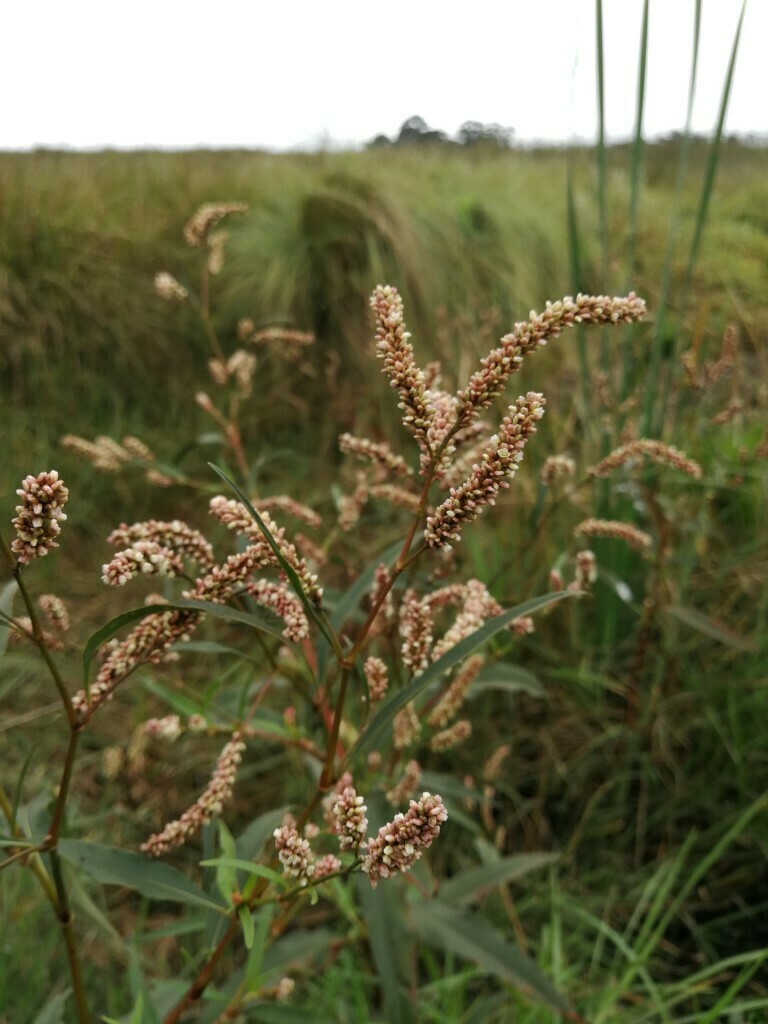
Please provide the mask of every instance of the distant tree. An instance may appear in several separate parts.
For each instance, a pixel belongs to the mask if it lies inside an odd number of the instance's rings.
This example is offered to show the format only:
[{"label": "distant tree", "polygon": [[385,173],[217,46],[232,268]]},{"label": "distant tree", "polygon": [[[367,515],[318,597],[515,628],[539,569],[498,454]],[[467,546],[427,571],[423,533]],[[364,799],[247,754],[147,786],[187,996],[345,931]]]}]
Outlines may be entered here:
[{"label": "distant tree", "polygon": [[415,115],[406,120],[401,126],[398,136],[394,144],[400,146],[406,145],[445,144],[450,141],[446,133],[438,130],[431,129],[422,117]]},{"label": "distant tree", "polygon": [[462,124],[457,133],[456,139],[460,145],[468,147],[482,145],[505,149],[510,148],[514,134],[514,128],[500,125],[495,123],[487,124],[476,121],[467,121]]},{"label": "distant tree", "polygon": [[367,143],[367,148],[384,148],[389,147],[393,144],[389,137],[382,133],[380,133]]}]

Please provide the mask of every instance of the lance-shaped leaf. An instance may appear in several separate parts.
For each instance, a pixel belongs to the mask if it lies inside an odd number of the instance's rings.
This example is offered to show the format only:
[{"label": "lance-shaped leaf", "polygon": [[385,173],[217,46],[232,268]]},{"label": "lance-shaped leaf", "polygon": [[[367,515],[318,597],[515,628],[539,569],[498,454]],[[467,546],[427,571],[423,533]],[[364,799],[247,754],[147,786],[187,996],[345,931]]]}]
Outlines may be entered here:
[{"label": "lance-shaped leaf", "polygon": [[280,888],[289,888],[291,880],[265,865],[230,857],[219,857],[201,861],[201,867],[231,868],[268,880]]},{"label": "lance-shaped leaf", "polygon": [[468,689],[467,694],[470,698],[487,690],[499,690],[509,693],[523,692],[534,697],[546,697],[545,692],[539,679],[530,671],[520,666],[502,662],[497,662],[484,667]]},{"label": "lance-shaped leaf", "polygon": [[[285,643],[282,631],[284,626],[278,617],[266,610],[255,612],[247,612],[224,605],[205,601],[180,598],[163,604],[147,605],[124,612],[112,619],[90,637],[84,649],[82,662],[85,685],[88,691],[90,670],[94,656],[102,646],[124,627],[140,619],[172,610],[183,610],[203,613],[222,620],[246,625],[278,638]],[[184,651],[185,645],[177,648]]]},{"label": "lance-shaped leaf", "polygon": [[397,712],[432,683],[453,668],[479,647],[486,643],[516,618],[530,615],[554,603],[573,596],[571,592],[564,591],[541,596],[514,607],[489,620],[480,628],[462,640],[431,665],[407,686],[386,698],[379,709],[349,752],[344,763],[366,750],[380,740]]},{"label": "lance-shaped leaf", "polygon": [[385,1021],[389,1024],[408,1024],[414,1020],[414,1007],[408,997],[408,991],[414,983],[412,965],[412,950],[408,941],[403,911],[403,889],[399,886],[372,888],[367,877],[358,877],[358,892],[367,928],[367,936],[380,986]]},{"label": "lance-shaped leaf", "polygon": [[0,591],[0,655],[4,653],[8,642],[10,627],[7,620],[13,615],[13,604],[15,597],[18,592],[18,586],[15,579],[11,579]]},{"label": "lance-shaped leaf", "polygon": [[724,645],[743,652],[754,652],[758,646],[752,638],[740,635],[727,626],[696,610],[685,606],[671,604],[664,606],[663,611],[692,628]]},{"label": "lance-shaped leaf", "polygon": [[446,905],[441,899],[418,904],[410,925],[416,933],[427,944],[471,961],[484,971],[511,985],[533,1000],[549,1006],[563,1013],[570,1013],[568,1001],[552,984],[536,963],[495,929],[487,919]]},{"label": "lance-shaped leaf", "polygon": [[152,861],[137,853],[104,845],[75,840],[61,840],[58,845],[61,856],[98,882],[129,887],[147,898],[199,906],[225,913],[225,908],[188,880],[184,874],[171,866],[157,861]]},{"label": "lance-shaped leaf", "polygon": [[465,904],[481,897],[490,889],[502,884],[517,880],[530,872],[549,865],[558,860],[558,854],[543,852],[513,855],[470,868],[452,877],[440,886],[440,900],[447,903]]}]

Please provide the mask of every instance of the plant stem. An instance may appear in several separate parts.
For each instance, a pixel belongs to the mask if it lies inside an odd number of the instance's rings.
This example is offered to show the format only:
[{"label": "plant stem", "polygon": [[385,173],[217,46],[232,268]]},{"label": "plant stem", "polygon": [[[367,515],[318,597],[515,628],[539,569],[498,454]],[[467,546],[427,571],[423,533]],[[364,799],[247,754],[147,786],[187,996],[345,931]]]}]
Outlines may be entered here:
[{"label": "plant stem", "polygon": [[55,850],[69,792],[70,782],[80,734],[79,728],[73,727],[70,732],[70,737],[65,759],[64,767],[51,823],[44,845],[46,849]]},{"label": "plant stem", "polygon": [[185,1010],[199,1000],[211,980],[214,970],[231,942],[238,933],[240,926],[237,917],[235,917],[222,937],[213,953],[199,971],[192,984],[177,1005],[171,1009],[164,1019],[163,1024],[177,1024]]},{"label": "plant stem", "polygon": [[73,988],[80,1024],[90,1024],[91,1018],[86,999],[77,947],[72,925],[72,918],[67,890],[63,877],[60,857],[56,848],[52,848],[49,852],[58,899],[58,907],[57,914],[62,930],[67,951]]},{"label": "plant stem", "polygon": [[22,565],[14,558],[5,538],[0,535],[0,544],[6,559],[20,592],[32,626],[32,637],[39,649],[53,679],[61,698],[68,721],[71,728],[77,721],[77,713],[72,705],[70,697],[66,687],[46,645],[45,638],[38,614],[27,588],[22,573]]},{"label": "plant stem", "polygon": [[350,672],[350,668],[344,667],[342,671],[341,683],[335,709],[333,722],[329,735],[324,767],[318,785],[318,789],[325,790],[330,786],[333,775],[333,765],[339,733]]}]

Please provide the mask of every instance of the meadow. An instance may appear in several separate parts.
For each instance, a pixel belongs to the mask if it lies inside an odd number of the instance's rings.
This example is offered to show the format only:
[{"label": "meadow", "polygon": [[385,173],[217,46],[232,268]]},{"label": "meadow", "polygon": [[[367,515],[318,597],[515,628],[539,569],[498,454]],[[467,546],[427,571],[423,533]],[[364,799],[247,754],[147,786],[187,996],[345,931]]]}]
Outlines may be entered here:
[{"label": "meadow", "polygon": [[[496,151],[428,147],[280,156],[252,152],[0,154],[0,357],[5,446],[0,496],[8,538],[20,480],[55,467],[71,492],[60,548],[24,571],[38,594],[54,591],[72,608],[72,624],[57,658],[71,692],[79,686],[87,637],[141,600],[102,585],[102,565],[114,555],[105,538],[118,524],[179,518],[203,532],[210,495],[229,492],[207,463],[216,463],[252,499],[285,494],[319,511],[317,567],[336,624],[356,572],[370,573],[403,534],[414,508],[376,499],[354,507],[361,479],[337,440],[346,431],[414,459],[395,396],[377,363],[369,295],[378,283],[398,287],[419,366],[440,361],[443,387],[453,394],[515,323],[565,295],[641,295],[649,312],[639,323],[572,328],[526,361],[513,390],[490,404],[495,425],[517,392],[543,391],[548,407],[514,480],[446,558],[402,568],[408,585],[433,592],[456,580],[480,580],[504,609],[565,592],[574,575],[588,595],[536,606],[533,631],[488,633],[487,662],[467,693],[472,740],[423,757],[423,785],[444,798],[450,817],[410,881],[365,888],[357,875],[335,877],[318,902],[299,895],[289,916],[239,915],[244,935],[225,950],[200,1005],[178,1019],[212,1021],[672,1022],[759,1022],[768,1014],[767,741],[764,698],[768,681],[768,309],[768,149],[723,138],[713,169],[711,141],[675,138],[643,147],[607,147],[603,179],[594,148]],[[79,740],[58,853],[40,849],[43,867],[64,871],[92,1020],[162,1021],[204,967],[222,932],[210,904],[159,897],[159,874],[128,883],[124,862],[97,865],[86,842],[132,851],[204,787],[224,731],[272,680],[223,820],[169,858],[212,903],[248,886],[226,857],[270,865],[263,848],[277,808],[302,806],[302,755],[322,729],[289,690],[310,685],[273,636],[225,619],[211,622],[178,663],[141,668]],[[4,787],[12,812],[0,835],[13,862],[1,874],[0,1022],[78,1020],[63,941],[20,841],[37,844],[57,799],[68,725],[33,643],[8,643],[1,678]],[[209,274],[182,231],[200,205],[223,200],[248,204],[227,218],[223,267]],[[154,453],[100,468],[62,437],[138,439]],[[698,474],[644,459],[639,447],[607,473],[589,473],[611,453],[642,438],[660,440],[696,462]],[[205,716],[211,728],[168,745],[141,732],[148,718]],[[627,524],[649,538],[640,550],[612,537],[574,536],[576,526],[594,518]],[[255,362],[242,380],[209,362],[243,348],[242,320],[250,319]],[[355,712],[329,729],[332,739],[353,750],[371,724]],[[153,279],[166,271],[197,301],[170,302],[156,293]],[[368,802],[374,820],[386,821],[385,790],[370,762]],[[594,551],[598,576],[587,588],[575,558],[585,546]],[[314,343],[280,349],[280,333],[313,332]],[[416,686],[412,665],[392,670],[392,689]],[[399,666],[398,639],[384,632],[377,642]],[[369,742],[386,751],[392,715]],[[283,976],[296,985],[288,1003],[276,991]]]}]

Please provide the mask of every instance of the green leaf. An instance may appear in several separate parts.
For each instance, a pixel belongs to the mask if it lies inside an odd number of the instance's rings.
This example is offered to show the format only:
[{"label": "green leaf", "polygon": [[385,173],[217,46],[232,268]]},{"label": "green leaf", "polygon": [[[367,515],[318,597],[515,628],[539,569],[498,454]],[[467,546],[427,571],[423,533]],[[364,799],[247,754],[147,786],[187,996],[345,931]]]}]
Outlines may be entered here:
[{"label": "green leaf", "polygon": [[[115,617],[98,630],[89,638],[83,653],[83,674],[86,690],[89,690],[89,680],[90,668],[93,658],[102,645],[112,638],[124,626],[148,616],[174,610],[180,610],[200,612],[225,621],[244,624],[273,636],[286,643],[282,633],[284,626],[279,618],[266,610],[255,612],[247,612],[211,602],[180,598],[164,604],[144,606],[127,611]],[[186,645],[179,645],[176,649],[183,650]]]},{"label": "green leaf", "polygon": [[238,909],[238,917],[242,926],[244,943],[247,950],[251,950],[253,948],[255,936],[255,928],[252,914],[247,905],[241,905]]},{"label": "green leaf", "polygon": [[255,665],[260,665],[258,659],[249,657],[245,652],[214,641],[189,641],[172,645],[172,650],[177,650],[180,652],[205,654],[227,656],[233,656],[245,661],[248,661]]},{"label": "green leaf", "polygon": [[301,929],[289,932],[271,944],[265,952],[263,966],[264,972],[278,969],[283,973],[290,973],[297,968],[303,967],[309,962],[327,958],[328,951],[337,937],[336,933],[326,928],[316,928],[311,930]]},{"label": "green leaf", "polygon": [[91,897],[84,886],[80,876],[77,872],[72,871],[67,874],[71,901],[100,928],[109,939],[118,955],[124,955],[124,942],[123,938],[102,910]]},{"label": "green leaf", "polygon": [[471,697],[487,690],[500,690],[510,693],[524,692],[531,696],[545,698],[546,693],[539,679],[532,673],[525,668],[507,663],[500,662],[483,667],[476,680],[470,685],[467,696]]},{"label": "green leaf", "polygon": [[11,818],[9,823],[12,830],[16,825],[18,809],[22,794],[23,783],[27,772],[35,752],[37,748],[37,744],[33,744],[22,766],[17,780],[13,797]]},{"label": "green leaf", "polygon": [[[195,439],[184,444],[173,456],[172,463],[179,463],[185,458],[188,453],[192,451],[197,447],[216,445],[227,445],[227,438],[222,434],[218,432],[204,432],[196,437]],[[174,471],[175,475],[179,471]]]},{"label": "green leaf", "polygon": [[482,897],[489,889],[518,879],[533,871],[552,864],[559,859],[558,854],[542,852],[514,855],[468,869],[454,876],[440,886],[440,898],[441,902],[465,904]]},{"label": "green leaf", "polygon": [[534,598],[510,609],[493,618],[448,651],[408,685],[386,698],[345,758],[345,764],[354,756],[358,755],[380,740],[397,712],[417,696],[429,685],[462,661],[475,650],[487,642],[516,618],[532,614],[548,606],[573,596],[572,592],[564,591]]},{"label": "green leaf", "polygon": [[239,858],[246,861],[251,861],[260,854],[265,844],[273,835],[275,828],[279,827],[288,809],[287,805],[264,813],[251,822],[236,839],[236,851]]},{"label": "green leaf", "polygon": [[54,995],[47,1001],[45,1005],[35,1018],[33,1024],[64,1024],[64,1008],[72,990],[68,988],[62,992]]},{"label": "green leaf", "polygon": [[237,870],[241,870],[249,874],[269,880],[281,888],[289,888],[290,880],[267,866],[235,858],[222,857],[200,861],[202,867],[229,867]]},{"label": "green leaf", "polygon": [[270,941],[270,929],[272,921],[277,911],[276,906],[268,904],[257,909],[252,915],[255,931],[254,940],[244,969],[244,980],[248,991],[257,991],[262,986],[258,983],[262,973],[264,955]]},{"label": "green leaf", "polygon": [[160,610],[165,610],[168,606],[149,605],[133,609],[116,616],[93,634],[86,643],[82,656],[83,676],[86,691],[90,695],[90,684],[89,679],[91,662],[101,646],[109,640],[122,628],[127,625],[151,614],[158,614]]},{"label": "green leaf", "polygon": [[181,872],[167,864],[151,860],[134,852],[99,844],[75,840],[61,840],[58,845],[61,856],[100,883],[124,886],[134,889],[147,898],[194,905],[224,913],[226,909],[219,903],[214,901],[185,877]]},{"label": "green leaf", "polygon": [[[216,884],[224,900],[229,904],[233,893],[238,888],[237,871],[231,865],[223,863],[216,867]],[[225,858],[231,859],[236,857],[235,841],[223,820],[219,819],[218,823],[219,845]]]},{"label": "green leaf", "polygon": [[[18,586],[15,579],[11,579],[0,591],[0,612],[7,617],[13,617],[13,605],[14,599],[18,591]],[[4,620],[0,619],[0,656],[4,653],[7,647],[10,627]]]},{"label": "green leaf", "polygon": [[678,605],[666,605],[663,610],[685,624],[722,644],[743,652],[753,652],[758,649],[756,642],[751,638],[739,635],[723,624],[691,608]]},{"label": "green leaf", "polygon": [[129,952],[128,977],[134,1002],[134,1006],[128,1024],[160,1024],[157,1011],[152,998],[149,986],[144,975],[139,954],[137,948],[132,946]]},{"label": "green leaf", "polygon": [[405,924],[403,901],[403,887],[399,885],[383,886],[374,890],[367,877],[361,875],[357,880],[358,894],[367,926],[368,938],[380,987],[385,1020],[390,1024],[405,1024],[414,1020],[413,1006],[407,995],[407,988],[413,983],[408,935]]},{"label": "green leaf", "polygon": [[194,701],[180,693],[176,692],[165,686],[152,677],[142,675],[140,682],[144,689],[158,697],[177,713],[183,716],[188,717],[200,713],[200,706]]},{"label": "green leaf", "polygon": [[568,1001],[552,984],[535,963],[502,935],[483,917],[447,906],[442,900],[432,900],[418,905],[413,911],[411,926],[427,944],[471,961],[484,971],[513,986],[533,1000],[549,1006],[563,1013],[571,1012]]},{"label": "green leaf", "polygon": [[[161,607],[166,608],[174,608],[199,611],[216,618],[226,621],[244,624],[273,636],[285,643],[286,641],[283,635],[284,623],[273,613],[265,609],[247,612],[224,605],[210,602],[190,599],[178,599]],[[183,650],[186,644],[178,646],[177,650]]]},{"label": "green leaf", "polygon": [[327,1017],[319,1017],[316,1010],[307,1010],[294,1006],[277,1003],[265,1003],[249,1009],[249,1020],[262,1024],[335,1024],[335,1021]]}]

